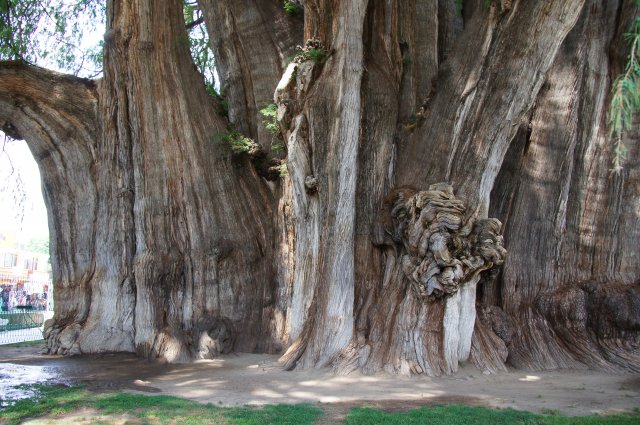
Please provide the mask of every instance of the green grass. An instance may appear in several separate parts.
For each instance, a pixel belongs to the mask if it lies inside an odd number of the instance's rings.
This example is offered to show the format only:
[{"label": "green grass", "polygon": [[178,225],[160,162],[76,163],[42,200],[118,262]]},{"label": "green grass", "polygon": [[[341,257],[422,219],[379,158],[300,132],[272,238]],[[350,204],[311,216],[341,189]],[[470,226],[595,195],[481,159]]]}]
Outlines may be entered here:
[{"label": "green grass", "polygon": [[553,425],[623,425],[640,423],[640,416],[632,415],[570,417],[555,415],[551,416],[534,414],[534,413],[509,409],[498,410],[481,407],[473,407],[458,405],[449,405],[445,406],[426,407],[404,412],[389,413],[369,408],[355,408],[351,410],[345,419],[345,425],[369,425],[373,424],[398,425],[425,424],[434,425],[475,424],[498,425],[502,424]]},{"label": "green grass", "polygon": [[103,394],[92,393],[80,387],[56,387],[35,385],[24,388],[36,391],[37,396],[32,399],[18,400],[15,404],[0,411],[0,424],[12,425],[21,423],[25,419],[48,415],[57,416],[84,408],[94,409],[101,415],[118,415],[126,413],[138,419],[133,423],[152,424],[174,423],[198,425],[214,423],[244,425],[274,424],[313,424],[322,414],[322,410],[316,407],[307,405],[282,405],[259,407],[220,407],[210,404],[203,404],[173,396],[150,396],[118,392]]},{"label": "green grass", "polygon": [[[77,412],[83,409],[93,409],[100,418],[94,418],[93,423],[111,423],[110,418],[122,420],[121,414],[127,414],[127,424],[227,424],[231,425],[296,424],[313,424],[324,414],[319,407],[308,405],[273,405],[261,407],[222,407],[211,404],[203,404],[172,396],[151,396],[118,392],[108,393],[92,393],[80,387],[58,387],[33,385],[23,387],[37,395],[32,398],[18,401],[13,405],[0,411],[0,424],[5,425],[19,424],[26,419],[45,416],[54,417]],[[389,413],[365,407],[351,409],[343,422],[348,425],[393,424],[409,425],[414,424],[442,425],[447,424],[484,424],[498,425],[502,424],[553,425],[623,425],[640,423],[640,412],[637,408],[634,414],[609,416],[568,417],[558,414],[544,415],[510,409],[500,410],[459,405],[425,407],[404,412]],[[91,416],[90,412],[83,412],[83,416]]]}]

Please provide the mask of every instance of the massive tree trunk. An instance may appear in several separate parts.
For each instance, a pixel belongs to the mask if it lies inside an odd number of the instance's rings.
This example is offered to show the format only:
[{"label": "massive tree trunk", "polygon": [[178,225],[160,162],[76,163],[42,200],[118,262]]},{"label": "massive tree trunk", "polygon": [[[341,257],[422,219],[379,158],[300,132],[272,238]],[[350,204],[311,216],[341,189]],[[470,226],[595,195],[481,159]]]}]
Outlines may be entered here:
[{"label": "massive tree trunk", "polygon": [[[276,289],[273,255],[272,196],[264,181],[257,176],[246,157],[236,157],[216,141],[217,134],[227,132],[227,125],[214,99],[207,96],[202,79],[193,68],[187,44],[179,42],[186,37],[180,1],[164,2],[162,8],[147,1],[110,4],[107,10],[104,78],[98,83],[75,81],[24,65],[3,81],[3,93],[13,108],[5,115],[18,134],[28,141],[42,169],[54,234],[53,259],[57,310],[52,324],[47,328],[47,343],[52,354],[124,350],[175,361],[231,351],[276,351],[281,349],[280,330],[274,327]],[[29,97],[15,81],[27,86],[29,79],[41,79],[40,96]],[[40,110],[52,109],[51,114],[28,119]],[[67,113],[62,101],[70,103],[75,108]],[[67,96],[60,100],[59,91]]]},{"label": "massive tree trunk", "polygon": [[613,154],[607,123],[607,111],[611,82],[621,71],[627,55],[620,40],[635,14],[631,2],[588,2],[578,23],[568,36],[547,76],[535,105],[522,123],[517,136],[512,143],[491,198],[492,212],[506,223],[505,236],[510,255],[499,280],[485,288],[483,296],[486,304],[498,305],[508,313],[515,326],[510,347],[511,362],[516,366],[537,369],[564,367],[626,368],[638,371],[640,366],[637,333],[640,323],[639,264],[636,240],[640,231],[638,204],[640,197],[638,174],[638,126],[628,133],[625,141],[630,148],[626,170],[619,174],[611,173]]},{"label": "massive tree trunk", "polygon": [[[42,171],[50,222],[57,311],[45,334],[51,353],[85,353],[122,350],[178,362],[235,351],[280,352],[285,369],[332,366],[341,373],[355,369],[436,375],[457,371],[459,361],[472,360],[481,370],[502,370],[506,361],[523,368],[589,367],[639,369],[640,293],[637,239],[639,235],[638,129],[625,134],[629,155],[626,169],[619,175],[609,174],[613,148],[609,142],[606,116],[609,88],[627,53],[622,35],[637,11],[633,1],[570,0],[465,2],[460,14],[452,1],[304,0],[304,15],[286,15],[279,1],[200,1],[216,55],[221,83],[229,104],[228,118],[207,92],[189,57],[180,2],[122,1],[108,1],[104,77],[99,81],[80,80],[16,62],[0,65],[0,125],[8,134],[26,139]],[[278,121],[286,148],[287,177],[268,182],[262,177],[274,138],[265,128],[258,110],[274,101],[278,106]],[[256,141],[248,154],[238,154],[218,141],[233,128]]]}]

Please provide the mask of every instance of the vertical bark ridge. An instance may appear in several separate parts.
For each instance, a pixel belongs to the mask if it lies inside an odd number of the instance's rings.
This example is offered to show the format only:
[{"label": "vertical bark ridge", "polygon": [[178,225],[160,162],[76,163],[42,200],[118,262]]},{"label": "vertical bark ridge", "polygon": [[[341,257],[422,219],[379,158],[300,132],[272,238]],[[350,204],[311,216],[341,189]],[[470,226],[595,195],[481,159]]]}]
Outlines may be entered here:
[{"label": "vertical bark ridge", "polygon": [[417,119],[416,112],[429,95],[438,70],[438,23],[437,2],[422,0],[407,0],[398,9],[399,19],[398,38],[402,59],[402,67],[401,94],[398,98],[400,122],[411,124]]},{"label": "vertical bark ridge", "polygon": [[[530,145],[526,151],[511,151],[492,195],[495,214],[506,219],[505,239],[513,255],[506,264],[501,279],[501,306],[521,325],[510,345],[510,360],[515,366],[535,369],[586,366],[612,370],[618,368],[637,369],[637,348],[634,344],[638,329],[637,312],[632,305],[638,300],[637,263],[629,253],[635,250],[624,242],[635,238],[639,231],[634,205],[638,203],[637,174],[633,168],[615,176],[609,172],[613,151],[606,124],[611,81],[616,72],[605,58],[617,34],[626,31],[629,22],[619,22],[618,17],[625,2],[589,2],[577,26],[567,38],[538,98],[532,115]],[[633,130],[627,135],[630,147],[629,164],[637,164],[637,131]],[[510,167],[517,162],[522,171],[517,179],[517,191],[507,181]],[[609,309],[615,304],[616,314]]]},{"label": "vertical bark ridge", "polygon": [[[461,191],[461,197],[469,206],[471,213],[478,207],[482,216],[486,216],[490,190],[509,142],[514,136],[521,118],[529,109],[563,39],[575,23],[584,2],[520,2],[510,11],[502,11],[493,3],[489,17],[478,14],[472,19],[456,45],[455,51],[443,65],[441,72],[445,77],[439,80],[437,93],[429,105],[426,119],[409,140],[407,146],[400,152],[397,184],[418,187],[440,181],[450,181],[456,189]],[[483,164],[471,172],[464,164]],[[516,64],[513,69],[505,69],[505,64]],[[539,36],[545,34],[554,34],[553,38]],[[512,58],[522,58],[524,65]],[[423,149],[425,143],[434,149]],[[448,162],[437,159],[447,157]],[[492,116],[484,121],[482,116]]]},{"label": "vertical bark ridge", "polygon": [[272,135],[265,128],[262,122],[265,118],[258,112],[267,105],[273,103],[273,94],[286,62],[294,56],[296,43],[302,43],[302,21],[298,16],[286,14],[280,2],[268,2],[253,0],[200,1],[200,3],[211,38],[221,85],[221,91],[227,100],[229,108],[229,119],[237,129],[252,138],[268,151],[272,143]]},{"label": "vertical bark ridge", "polygon": [[[332,53],[318,76],[313,75],[313,65],[309,71],[311,78],[318,78],[311,90],[332,94],[328,96],[308,96],[302,111],[298,111],[297,125],[291,133],[296,133],[308,118],[308,145],[299,146],[304,142],[289,139],[291,167],[295,167],[295,158],[310,158],[304,162],[314,168],[310,172],[317,178],[317,218],[311,224],[317,226],[312,232],[318,236],[316,245],[299,246],[295,253],[296,266],[316,275],[315,285],[309,285],[296,279],[302,276],[296,274],[293,284],[294,300],[312,299],[314,305],[305,313],[304,306],[292,304],[292,309],[299,312],[297,317],[305,317],[305,323],[300,335],[283,358],[287,367],[320,367],[329,365],[348,344],[353,336],[354,270],[354,241],[356,214],[355,210],[358,150],[361,128],[361,89],[363,54],[362,38],[367,1],[357,2],[341,2],[335,10],[331,39],[322,41]],[[293,198],[308,197],[303,182],[306,176],[295,174],[292,178]],[[280,82],[283,86],[308,77],[302,72],[297,74],[294,82]],[[298,64],[301,71],[311,64]],[[296,231],[297,238],[308,231]],[[324,21],[316,24],[322,26],[328,23]],[[312,241],[302,240],[306,244]]]}]

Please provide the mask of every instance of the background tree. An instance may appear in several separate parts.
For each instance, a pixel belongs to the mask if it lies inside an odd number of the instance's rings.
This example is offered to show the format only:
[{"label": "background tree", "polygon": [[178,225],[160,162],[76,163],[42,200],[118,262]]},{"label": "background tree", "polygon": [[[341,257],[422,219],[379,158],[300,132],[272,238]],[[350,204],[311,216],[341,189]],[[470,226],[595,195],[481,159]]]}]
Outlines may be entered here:
[{"label": "background tree", "polygon": [[[624,37],[638,13],[636,1],[428,1],[310,0],[291,2],[246,0],[190,2],[185,25],[185,6],[181,1],[107,0],[103,77],[93,81],[55,73],[19,60],[0,64],[0,127],[11,136],[26,139],[41,169],[52,230],[52,266],[57,285],[55,318],[46,327],[47,344],[52,354],[124,350],[175,362],[236,351],[282,352],[286,368],[332,366],[343,372],[355,369],[436,375],[456,371],[459,361],[470,359],[481,369],[500,370],[506,362],[533,369],[580,366],[639,370],[640,295],[636,237],[640,234],[638,177],[637,126],[630,125],[620,138],[628,150],[626,167],[617,173],[608,172],[615,154],[607,122],[612,80],[623,71],[630,48]],[[226,107],[211,95],[191,56],[187,30],[201,16],[207,26]],[[280,136],[271,134],[260,111],[275,102]],[[5,24],[21,2],[2,2]],[[271,152],[284,142],[285,151]]]}]

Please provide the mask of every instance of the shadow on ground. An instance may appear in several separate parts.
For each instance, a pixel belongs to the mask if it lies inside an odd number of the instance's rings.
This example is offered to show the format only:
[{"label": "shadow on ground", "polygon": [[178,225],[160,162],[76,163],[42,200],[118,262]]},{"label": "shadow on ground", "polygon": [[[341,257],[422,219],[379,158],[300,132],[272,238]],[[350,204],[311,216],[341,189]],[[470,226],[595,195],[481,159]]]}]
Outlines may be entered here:
[{"label": "shadow on ground", "polygon": [[15,385],[40,383],[66,385],[85,385],[90,391],[109,391],[120,390],[173,395],[223,406],[289,403],[320,403],[327,414],[327,423],[339,422],[351,407],[365,405],[386,410],[405,410],[427,405],[452,403],[503,408],[508,407],[536,412],[555,411],[570,415],[617,413],[631,411],[640,405],[640,375],[616,375],[584,370],[576,371],[529,372],[515,371],[486,376],[473,367],[464,367],[455,375],[439,378],[394,376],[385,374],[367,375],[355,373],[345,376],[336,376],[325,370],[316,370],[284,372],[277,362],[277,356],[252,354],[234,354],[219,359],[178,365],[147,361],[130,354],[119,353],[71,357],[47,356],[39,354],[41,348],[38,344],[20,347],[0,346],[0,394],[16,398],[30,396],[15,389]]}]

